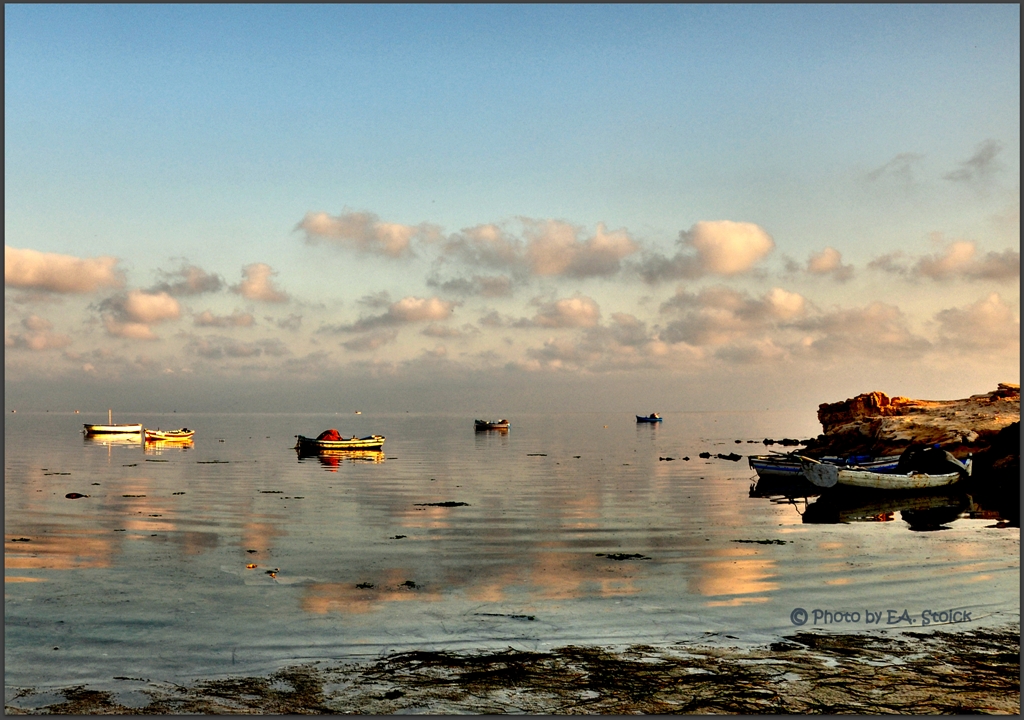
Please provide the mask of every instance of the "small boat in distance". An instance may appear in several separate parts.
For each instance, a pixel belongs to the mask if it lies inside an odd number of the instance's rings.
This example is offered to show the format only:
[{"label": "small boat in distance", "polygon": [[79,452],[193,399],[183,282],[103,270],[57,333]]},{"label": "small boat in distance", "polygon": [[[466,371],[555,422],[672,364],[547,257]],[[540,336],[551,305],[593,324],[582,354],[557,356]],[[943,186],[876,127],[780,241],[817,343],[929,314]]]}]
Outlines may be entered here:
[{"label": "small boat in distance", "polygon": [[143,430],[142,424],[114,424],[112,421],[112,410],[108,409],[108,424],[84,424],[84,432],[89,435],[128,434],[140,434]]},{"label": "small boat in distance", "polygon": [[[748,461],[750,468],[756,472],[759,478],[774,477],[796,478],[803,476],[801,456],[795,453],[786,454],[750,455]],[[847,457],[831,456],[823,456],[818,461],[842,467],[853,466],[879,473],[888,473],[896,470],[899,460],[899,456],[851,456]]]},{"label": "small boat in distance", "polygon": [[300,451],[339,450],[381,450],[386,437],[379,435],[373,435],[360,438],[355,436],[348,439],[343,438],[335,428],[325,431],[315,438],[311,438],[300,435],[294,436],[298,439],[295,448]]},{"label": "small boat in distance", "polygon": [[160,441],[191,441],[196,431],[186,428],[182,428],[175,430],[162,431],[158,429],[154,430],[146,428],[145,431],[145,438],[147,442]]},{"label": "small boat in distance", "polygon": [[476,430],[508,430],[510,427],[510,422],[506,419],[487,421],[477,419],[473,421]]},{"label": "small boat in distance", "polygon": [[662,417],[657,413],[652,413],[647,416],[636,415],[636,423],[655,423],[662,422]]}]

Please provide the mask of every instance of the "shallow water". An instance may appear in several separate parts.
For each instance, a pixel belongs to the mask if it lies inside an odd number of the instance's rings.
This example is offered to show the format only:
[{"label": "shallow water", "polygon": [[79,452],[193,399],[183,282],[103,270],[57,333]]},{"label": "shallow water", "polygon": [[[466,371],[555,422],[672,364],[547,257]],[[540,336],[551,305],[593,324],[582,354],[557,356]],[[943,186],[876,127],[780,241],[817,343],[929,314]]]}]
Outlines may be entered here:
[{"label": "shallow water", "polygon": [[[763,437],[812,436],[818,429],[813,417],[767,413],[669,413],[661,425],[637,425],[631,417],[606,413],[515,416],[509,433],[473,432],[472,417],[405,414],[321,415],[135,415],[119,419],[165,428],[188,426],[198,430],[192,448],[156,447],[82,439],[80,423],[106,420],[64,413],[18,413],[5,421],[5,685],[11,688],[111,684],[118,676],[178,682],[194,678],[258,672],[309,659],[367,657],[402,649],[544,649],[571,644],[666,644],[697,638],[743,645],[765,642],[798,628],[852,632],[885,628],[922,628],[925,610],[953,612],[962,623],[929,627],[970,629],[1019,622],[1019,522],[999,522],[1001,511],[960,493],[896,503],[884,498],[811,499],[810,503],[750,495],[753,475],[745,462],[698,458],[698,453],[764,453]],[[295,434],[314,435],[329,426],[347,435],[387,435],[384,454],[300,458],[292,448]],[[808,622],[794,626],[796,608],[807,609]]]}]

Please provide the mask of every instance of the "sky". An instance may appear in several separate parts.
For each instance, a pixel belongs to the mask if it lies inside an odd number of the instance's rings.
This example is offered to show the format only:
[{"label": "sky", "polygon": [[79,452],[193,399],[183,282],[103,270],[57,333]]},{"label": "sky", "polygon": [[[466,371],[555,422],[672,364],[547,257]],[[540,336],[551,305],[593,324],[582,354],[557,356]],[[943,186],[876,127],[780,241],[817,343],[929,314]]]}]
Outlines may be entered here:
[{"label": "sky", "polygon": [[320,412],[353,410],[467,412],[807,410],[868,391],[930,399],[965,398],[1020,379],[1020,21],[1018,5],[726,6],[636,5],[25,5],[5,5],[5,405],[8,411],[85,409]]}]

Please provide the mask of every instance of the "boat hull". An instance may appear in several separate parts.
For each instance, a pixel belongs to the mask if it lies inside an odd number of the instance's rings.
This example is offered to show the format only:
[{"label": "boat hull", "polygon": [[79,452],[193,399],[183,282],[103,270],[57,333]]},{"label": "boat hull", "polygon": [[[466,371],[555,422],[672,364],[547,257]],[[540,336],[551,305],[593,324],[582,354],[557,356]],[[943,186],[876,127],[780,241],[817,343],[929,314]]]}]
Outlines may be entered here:
[{"label": "boat hull", "polygon": [[141,434],[143,430],[142,423],[138,424],[84,424],[85,432],[90,435],[96,435]]},{"label": "boat hull", "polygon": [[[749,466],[761,478],[769,477],[794,479],[803,476],[803,469],[799,455],[750,455],[748,459]],[[858,467],[880,473],[888,473],[895,470],[899,461],[899,456],[884,456],[856,463]],[[841,466],[854,464],[845,458],[835,457],[824,457],[821,461],[832,465]]]},{"label": "boat hull", "polygon": [[339,450],[380,450],[385,442],[385,436],[374,435],[361,438],[353,438],[346,440],[320,440],[299,435],[297,439],[296,449],[310,451]]},{"label": "boat hull", "polygon": [[145,429],[146,442],[160,441],[171,442],[190,442],[196,431],[181,430],[171,431],[164,431]]},{"label": "boat hull", "polygon": [[506,420],[492,421],[487,421],[475,420],[474,425],[476,430],[508,430],[510,427],[510,422]]},{"label": "boat hull", "polygon": [[[901,490],[916,490],[943,487],[955,484],[961,477],[962,472],[956,472],[933,474],[913,472],[905,474],[871,472],[867,470],[846,468],[810,460],[803,462],[803,472],[810,482],[819,487],[829,488],[837,485],[878,490],[896,491]],[[969,458],[965,465],[966,474],[970,475],[972,462]]]},{"label": "boat hull", "polygon": [[662,422],[662,417],[654,417],[654,418],[646,416],[636,416],[636,423],[658,423]]}]

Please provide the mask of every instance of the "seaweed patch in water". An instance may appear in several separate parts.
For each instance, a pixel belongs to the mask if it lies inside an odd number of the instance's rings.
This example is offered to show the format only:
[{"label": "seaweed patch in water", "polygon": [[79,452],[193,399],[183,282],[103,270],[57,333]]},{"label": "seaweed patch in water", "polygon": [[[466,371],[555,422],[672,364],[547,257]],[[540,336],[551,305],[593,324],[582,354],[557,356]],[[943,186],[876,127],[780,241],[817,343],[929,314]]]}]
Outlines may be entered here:
[{"label": "seaweed patch in water", "polygon": [[253,676],[199,681],[190,686],[163,687],[152,683],[145,691],[150,703],[142,708],[119,704],[114,693],[77,686],[57,691],[65,701],[44,706],[35,689],[11,688],[5,707],[7,714],[294,714],[327,713],[390,714],[413,712],[436,714],[955,714],[978,713],[1018,714],[1020,710],[1020,627],[959,633],[906,633],[896,636],[795,634],[763,648],[745,649],[702,646],[698,643],[680,643],[667,649],[636,645],[618,653],[601,647],[566,646],[547,652],[509,650],[468,654],[413,650],[362,664],[311,664],[288,667],[265,677]]}]

